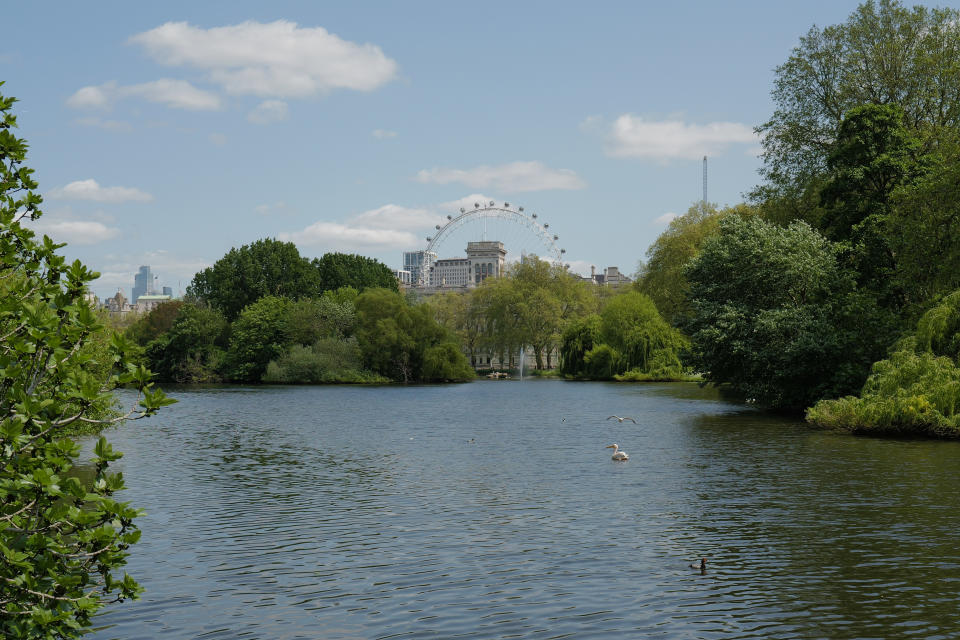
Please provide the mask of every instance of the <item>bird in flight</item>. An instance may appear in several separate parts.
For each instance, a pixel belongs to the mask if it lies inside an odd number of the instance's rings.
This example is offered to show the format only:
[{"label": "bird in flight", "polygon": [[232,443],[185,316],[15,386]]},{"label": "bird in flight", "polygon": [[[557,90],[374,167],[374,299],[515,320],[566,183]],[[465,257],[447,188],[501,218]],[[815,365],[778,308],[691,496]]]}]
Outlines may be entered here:
[{"label": "bird in flight", "polygon": [[614,419],[621,423],[625,421],[625,420],[629,420],[635,424],[637,424],[635,419],[631,417],[627,416],[628,417],[622,417],[614,415],[612,415],[607,418],[607,420]]}]

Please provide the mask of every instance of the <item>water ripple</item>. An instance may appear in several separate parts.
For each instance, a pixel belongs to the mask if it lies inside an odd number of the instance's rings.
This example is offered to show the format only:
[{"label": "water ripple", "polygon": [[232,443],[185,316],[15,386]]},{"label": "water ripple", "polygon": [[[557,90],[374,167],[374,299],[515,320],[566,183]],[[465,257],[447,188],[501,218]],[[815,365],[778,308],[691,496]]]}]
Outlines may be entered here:
[{"label": "water ripple", "polygon": [[[329,638],[779,638],[956,637],[960,554],[954,543],[959,514],[957,443],[870,440],[832,435],[733,405],[694,385],[628,385],[531,381],[520,383],[482,382],[458,386],[172,389],[180,402],[154,420],[111,433],[130,487],[123,498],[148,511],[128,569],[148,589],[142,600],[108,609],[91,638]],[[615,441],[632,454],[629,464],[613,463],[603,447]],[[639,416],[640,426],[605,422],[610,412]],[[686,566],[699,557],[709,558],[706,575]]]}]

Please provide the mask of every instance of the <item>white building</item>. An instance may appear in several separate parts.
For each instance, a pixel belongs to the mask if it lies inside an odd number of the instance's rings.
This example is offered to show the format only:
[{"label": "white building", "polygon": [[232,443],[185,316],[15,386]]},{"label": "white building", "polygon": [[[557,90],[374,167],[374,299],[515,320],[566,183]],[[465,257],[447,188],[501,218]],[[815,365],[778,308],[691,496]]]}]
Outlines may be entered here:
[{"label": "white building", "polygon": [[429,271],[429,278],[427,284],[432,288],[450,288],[463,287],[472,288],[478,285],[488,277],[500,277],[504,272],[506,251],[501,241],[467,242],[466,258],[448,258],[435,260]]},{"label": "white building", "polygon": [[596,284],[610,286],[618,286],[632,283],[632,279],[619,271],[618,267],[607,267],[604,272],[599,274],[595,272],[595,267],[591,265],[591,275],[588,277],[583,277],[583,280]]}]

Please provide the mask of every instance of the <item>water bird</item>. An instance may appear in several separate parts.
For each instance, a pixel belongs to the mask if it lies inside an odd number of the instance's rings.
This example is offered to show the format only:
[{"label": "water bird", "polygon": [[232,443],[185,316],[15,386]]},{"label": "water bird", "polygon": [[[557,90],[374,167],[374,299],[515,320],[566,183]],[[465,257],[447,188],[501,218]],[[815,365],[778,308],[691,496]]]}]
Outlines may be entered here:
[{"label": "water bird", "polygon": [[633,418],[628,416],[626,417],[622,417],[614,415],[612,415],[607,418],[607,420],[614,419],[616,419],[619,423],[623,423],[625,420],[629,420],[635,424],[637,424],[636,420]]},{"label": "water bird", "polygon": [[615,461],[626,461],[630,458],[627,453],[619,450],[619,445],[615,443],[610,445],[604,448],[613,448],[614,450],[613,454],[611,459]]},{"label": "water bird", "polygon": [[706,572],[706,558],[701,558],[699,562],[692,563],[688,566],[693,569],[698,569],[702,574]]}]

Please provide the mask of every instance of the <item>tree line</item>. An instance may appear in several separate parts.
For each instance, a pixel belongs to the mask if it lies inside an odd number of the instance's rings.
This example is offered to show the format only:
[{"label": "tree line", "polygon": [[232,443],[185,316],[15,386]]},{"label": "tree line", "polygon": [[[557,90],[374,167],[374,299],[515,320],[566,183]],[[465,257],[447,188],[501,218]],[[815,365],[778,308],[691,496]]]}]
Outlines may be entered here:
[{"label": "tree line", "polygon": [[772,95],[777,109],[757,130],[762,137],[764,182],[751,192],[747,203],[721,209],[700,202],[674,221],[649,249],[637,285],[691,341],[686,362],[711,382],[731,388],[761,406],[803,412],[816,424],[856,431],[958,436],[957,302],[960,279],[960,99],[960,13],[952,9],[907,8],[893,0],[862,3],[843,24],[811,29],[777,71]]},{"label": "tree line", "polygon": [[330,253],[311,261],[301,256],[293,243],[265,239],[231,250],[211,267],[197,273],[188,288],[186,299],[160,305],[127,328],[125,334],[142,348],[142,358],[160,380],[187,383],[219,382],[260,383],[352,383],[460,381],[474,377],[453,336],[437,323],[424,305],[412,304],[399,294],[397,281],[390,269],[374,259],[352,254]]}]

